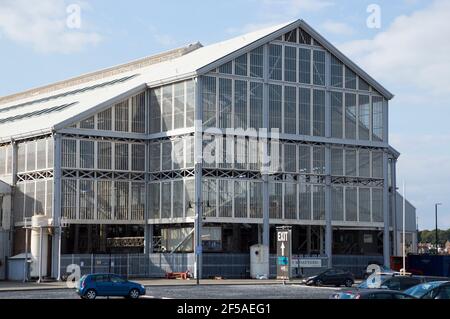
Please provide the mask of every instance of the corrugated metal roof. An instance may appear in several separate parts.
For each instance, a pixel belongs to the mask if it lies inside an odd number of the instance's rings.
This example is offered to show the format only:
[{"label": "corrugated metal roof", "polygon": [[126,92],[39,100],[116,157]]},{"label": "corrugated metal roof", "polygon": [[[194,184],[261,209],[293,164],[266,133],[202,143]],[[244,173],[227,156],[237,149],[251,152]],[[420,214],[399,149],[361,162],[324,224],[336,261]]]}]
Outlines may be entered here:
[{"label": "corrugated metal roof", "polygon": [[[184,55],[155,64],[151,64],[141,68],[118,73],[108,77],[102,77],[96,80],[41,94],[34,95],[21,99],[0,104],[0,120],[11,117],[61,105],[78,103],[59,112],[50,113],[45,115],[45,121],[38,117],[30,118],[24,118],[19,121],[9,122],[0,125],[0,141],[12,137],[25,135],[34,132],[49,132],[60,123],[65,123],[69,120],[89,111],[98,106],[105,106],[110,101],[115,101],[115,98],[134,91],[138,88],[142,88],[194,77],[207,71],[219,64],[231,59],[245,51],[272,39],[296,27],[304,27],[315,36],[320,37],[302,20],[295,21],[274,26],[246,34],[229,40],[198,48]],[[325,48],[338,55],[344,63],[348,64],[363,78],[388,98],[392,97],[390,93],[325,40],[320,38]]]}]

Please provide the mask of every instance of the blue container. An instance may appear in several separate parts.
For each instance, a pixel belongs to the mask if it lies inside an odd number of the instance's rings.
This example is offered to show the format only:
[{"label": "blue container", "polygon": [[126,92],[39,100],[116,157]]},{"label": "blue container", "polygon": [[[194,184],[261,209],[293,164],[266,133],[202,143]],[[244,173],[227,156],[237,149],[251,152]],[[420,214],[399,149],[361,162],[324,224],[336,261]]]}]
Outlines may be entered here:
[{"label": "blue container", "polygon": [[419,272],[424,275],[431,276],[437,276],[450,277],[450,256],[446,255],[408,255],[407,261],[408,265],[407,270],[413,272]]}]

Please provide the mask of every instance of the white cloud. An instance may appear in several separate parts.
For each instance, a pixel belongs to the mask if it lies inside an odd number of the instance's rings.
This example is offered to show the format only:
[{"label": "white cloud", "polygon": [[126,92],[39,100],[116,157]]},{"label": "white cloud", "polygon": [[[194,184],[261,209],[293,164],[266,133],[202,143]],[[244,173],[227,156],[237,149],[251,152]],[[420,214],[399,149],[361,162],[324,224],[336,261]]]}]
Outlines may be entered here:
[{"label": "white cloud", "polygon": [[341,22],[334,21],[328,20],[322,24],[323,29],[329,33],[340,35],[344,35],[348,36],[353,34],[355,30],[352,27],[345,23]]},{"label": "white cloud", "polygon": [[[96,45],[101,41],[101,37],[98,33],[86,31],[83,26],[85,24],[82,19],[81,29],[69,29],[66,24],[68,16],[66,9],[69,4],[64,0],[40,0],[39,3],[33,3],[27,0],[2,0],[0,3],[0,34],[3,34],[2,39],[8,39],[22,45],[29,46],[37,51],[46,53],[51,52],[71,53],[79,51],[90,45]],[[82,9],[81,14],[83,20],[83,10],[89,7],[83,1],[79,3]]]},{"label": "white cloud", "polygon": [[374,38],[349,42],[340,46],[342,50],[360,64],[373,76],[388,83],[396,83],[400,85],[412,85],[417,88],[427,90],[436,95],[450,94],[450,61],[449,57],[450,45],[450,1],[438,0],[426,8],[415,12],[408,16],[398,16],[387,30],[379,33]]},{"label": "white cloud", "polygon": [[151,27],[148,27],[150,34],[154,41],[160,45],[166,46],[170,46],[176,44],[176,40],[170,35],[162,33],[155,27],[153,26],[149,26]]}]

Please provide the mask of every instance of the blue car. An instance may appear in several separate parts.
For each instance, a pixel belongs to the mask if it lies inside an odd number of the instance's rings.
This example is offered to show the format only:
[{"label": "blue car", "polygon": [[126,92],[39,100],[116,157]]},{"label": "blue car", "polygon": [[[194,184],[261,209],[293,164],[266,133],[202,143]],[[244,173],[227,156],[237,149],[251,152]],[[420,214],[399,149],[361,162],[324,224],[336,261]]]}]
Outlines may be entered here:
[{"label": "blue car", "polygon": [[143,285],[129,281],[117,275],[111,274],[91,274],[89,275],[84,275],[80,280],[77,290],[77,294],[83,299],[94,299],[98,296],[120,296],[133,299],[137,299],[146,293],[146,289]]}]

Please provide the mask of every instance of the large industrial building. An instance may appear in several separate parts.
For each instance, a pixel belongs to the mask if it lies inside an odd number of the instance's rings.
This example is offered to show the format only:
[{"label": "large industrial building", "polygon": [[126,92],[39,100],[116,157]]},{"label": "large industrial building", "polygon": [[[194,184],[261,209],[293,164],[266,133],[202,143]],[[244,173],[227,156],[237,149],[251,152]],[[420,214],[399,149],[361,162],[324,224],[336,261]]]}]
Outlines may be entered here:
[{"label": "large industrial building", "polygon": [[[275,226],[288,224],[293,230],[292,253],[297,254],[383,256],[386,265],[399,242],[398,196],[396,192],[396,163],[399,153],[389,145],[388,103],[394,96],[301,19],[206,46],[199,43],[28,91],[0,98],[0,269],[5,266],[5,257],[22,254],[26,251],[41,252],[46,265],[42,271],[48,276],[57,277],[59,255],[172,252],[176,253],[191,252],[248,253],[251,245],[261,243],[275,252]],[[415,221],[415,208],[408,209],[408,219]],[[34,230],[27,237],[24,227],[33,224]]]}]

